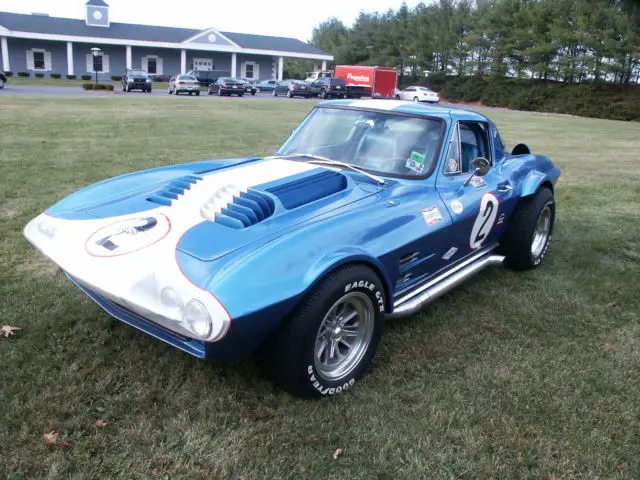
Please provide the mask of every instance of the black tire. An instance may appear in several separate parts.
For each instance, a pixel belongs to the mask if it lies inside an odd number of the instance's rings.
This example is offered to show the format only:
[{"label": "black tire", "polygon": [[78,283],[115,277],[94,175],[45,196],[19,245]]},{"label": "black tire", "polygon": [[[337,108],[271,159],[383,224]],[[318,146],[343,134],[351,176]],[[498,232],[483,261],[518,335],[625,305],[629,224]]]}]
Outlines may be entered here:
[{"label": "black tire", "polygon": [[276,97],[278,96],[276,89],[274,89],[273,92],[273,96]]},{"label": "black tire", "polygon": [[[304,398],[319,397],[341,393],[351,388],[365,373],[377,348],[384,328],[385,316],[385,294],[382,282],[372,270],[362,265],[349,265],[327,275],[310,293],[270,339],[258,350],[258,358],[267,376],[284,389],[293,394]],[[368,313],[368,322],[358,316],[358,324],[369,325],[370,338],[367,334],[368,342],[364,341],[358,355],[354,356],[344,374],[329,378],[319,369],[316,360],[316,345],[320,328],[326,315],[344,298],[357,299]],[[337,328],[328,334],[325,341],[338,330],[338,335],[342,330]],[[336,349],[345,348],[338,341]],[[349,349],[344,356],[349,359]],[[342,326],[345,330],[352,327]],[[318,354],[322,357],[323,351]]]},{"label": "black tire", "polygon": [[322,99],[326,99],[327,98],[327,94],[325,89],[321,90],[320,94],[320,98]]},{"label": "black tire", "polygon": [[208,93],[211,97],[213,95],[213,91],[210,89],[209,89]]},{"label": "black tire", "polygon": [[253,96],[255,96],[256,92],[257,91],[252,91],[251,94]]},{"label": "black tire", "polygon": [[219,88],[218,86],[217,95],[221,97],[222,96],[223,96],[222,90],[220,86]]},{"label": "black tire", "polygon": [[149,93],[152,93],[152,88],[150,88],[146,91]]},{"label": "black tire", "polygon": [[238,94],[239,99],[240,98],[243,97],[244,94]]},{"label": "black tire", "polygon": [[196,96],[200,96],[200,91],[196,91],[198,92],[195,92]]},{"label": "black tire", "polygon": [[[500,251],[506,256],[506,265],[516,270],[523,270],[535,268],[541,264],[548,251],[552,236],[555,217],[555,202],[553,194],[549,189],[543,187],[535,195],[521,199],[513,214],[507,230],[501,241]],[[534,250],[534,241],[536,237],[536,228],[544,213],[549,216],[548,236]]]},{"label": "black tire", "polygon": [[291,90],[287,90],[286,97],[289,98],[293,98],[293,96],[291,92]]}]

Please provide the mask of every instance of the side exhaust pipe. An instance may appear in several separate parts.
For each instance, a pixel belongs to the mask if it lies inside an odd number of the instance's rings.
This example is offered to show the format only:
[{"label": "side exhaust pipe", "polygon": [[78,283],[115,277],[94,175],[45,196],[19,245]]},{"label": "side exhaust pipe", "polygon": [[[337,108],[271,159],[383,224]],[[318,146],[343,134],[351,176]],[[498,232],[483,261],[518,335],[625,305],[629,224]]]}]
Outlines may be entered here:
[{"label": "side exhaust pipe", "polygon": [[502,264],[505,258],[505,256],[488,253],[484,253],[470,259],[421,287],[415,291],[397,300],[394,304],[394,311],[386,317],[390,319],[400,318],[412,315],[418,312],[425,306],[446,293],[488,266]]}]

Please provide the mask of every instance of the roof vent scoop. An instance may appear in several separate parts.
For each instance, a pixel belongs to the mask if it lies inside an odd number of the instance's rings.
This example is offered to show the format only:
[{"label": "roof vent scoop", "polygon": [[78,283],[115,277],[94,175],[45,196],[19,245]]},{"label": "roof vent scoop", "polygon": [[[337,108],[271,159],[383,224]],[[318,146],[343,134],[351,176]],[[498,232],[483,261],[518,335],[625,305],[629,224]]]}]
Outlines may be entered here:
[{"label": "roof vent scoop", "polygon": [[268,188],[267,191],[277,197],[286,209],[293,209],[339,192],[343,190],[347,187],[347,179],[343,174],[335,171],[329,171],[325,170],[284,184]]}]

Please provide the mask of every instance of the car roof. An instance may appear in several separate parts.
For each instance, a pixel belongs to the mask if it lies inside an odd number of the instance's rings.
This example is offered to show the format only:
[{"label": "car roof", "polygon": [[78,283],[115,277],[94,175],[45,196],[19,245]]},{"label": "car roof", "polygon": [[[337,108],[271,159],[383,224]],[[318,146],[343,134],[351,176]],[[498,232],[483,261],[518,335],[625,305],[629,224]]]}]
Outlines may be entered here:
[{"label": "car roof", "polygon": [[333,100],[320,102],[317,106],[322,107],[347,108],[384,111],[389,111],[397,113],[404,113],[408,115],[413,115],[446,118],[456,117],[455,119],[483,121],[489,121],[485,116],[473,111],[463,109],[449,106],[445,106],[425,105],[408,101],[379,99],[371,100]]}]

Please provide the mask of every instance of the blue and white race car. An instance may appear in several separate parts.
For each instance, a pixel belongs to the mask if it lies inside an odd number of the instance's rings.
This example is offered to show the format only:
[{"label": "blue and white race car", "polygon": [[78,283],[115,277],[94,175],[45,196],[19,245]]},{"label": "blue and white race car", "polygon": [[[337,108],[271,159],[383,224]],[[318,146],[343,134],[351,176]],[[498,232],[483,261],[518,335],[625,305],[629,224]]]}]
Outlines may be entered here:
[{"label": "blue and white race car", "polygon": [[479,113],[392,100],[338,100],[319,103],[274,156],[197,162],[152,169],[110,179],[81,190],[60,201],[26,225],[25,237],[39,250],[60,266],[74,283],[112,316],[197,357],[230,361],[255,352],[266,372],[283,388],[304,398],[346,392],[365,372],[378,346],[386,319],[414,314],[422,307],[483,268],[502,263],[517,270],[538,267],[547,253],[555,219],[554,187],[561,171],[545,156],[532,154],[524,143],[507,153],[495,124]]}]

